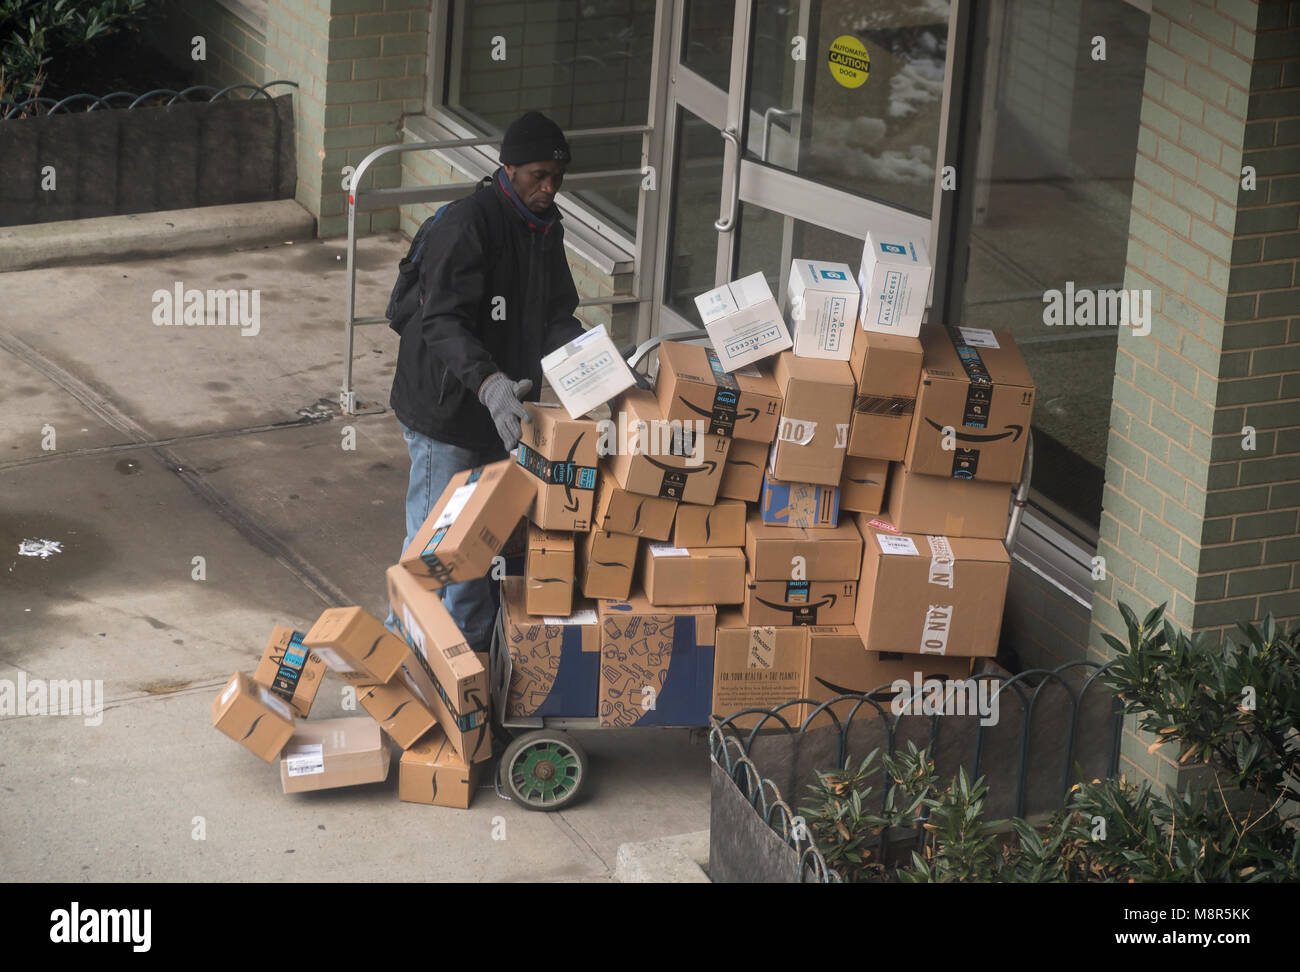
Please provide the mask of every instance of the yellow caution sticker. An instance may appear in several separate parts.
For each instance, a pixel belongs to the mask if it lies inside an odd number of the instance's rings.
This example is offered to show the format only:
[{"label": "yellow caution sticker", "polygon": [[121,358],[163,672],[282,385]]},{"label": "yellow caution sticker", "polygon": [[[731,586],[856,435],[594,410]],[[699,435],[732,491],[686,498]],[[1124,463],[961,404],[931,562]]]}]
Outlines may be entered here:
[{"label": "yellow caution sticker", "polygon": [[869,55],[864,45],[857,37],[850,35],[841,35],[832,41],[828,53],[828,65],[832,76],[836,82],[847,88],[857,88],[867,80],[870,66]]}]

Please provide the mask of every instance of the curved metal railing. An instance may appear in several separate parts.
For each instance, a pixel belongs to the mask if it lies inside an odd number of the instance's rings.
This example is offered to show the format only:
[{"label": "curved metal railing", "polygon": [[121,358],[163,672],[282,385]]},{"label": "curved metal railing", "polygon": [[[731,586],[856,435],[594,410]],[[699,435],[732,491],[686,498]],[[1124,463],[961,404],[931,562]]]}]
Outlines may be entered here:
[{"label": "curved metal railing", "polygon": [[[0,101],[0,120],[73,112],[73,107],[89,101],[88,112],[100,109],[121,110],[157,106],[157,101],[146,104],[146,99],[167,99],[161,104],[189,103],[204,100],[191,95],[197,92],[210,93],[205,103],[212,103],[235,91],[247,90],[251,92],[246,100],[251,100],[260,94],[270,100],[274,97],[267,89],[276,85],[299,86],[297,82],[286,80],[275,80],[259,86],[249,83],[241,83],[219,88],[209,85],[193,85],[183,89],[159,88],[137,95],[131,92],[119,91],[100,96],[84,93],[73,94],[60,99],[34,97],[18,102]],[[114,99],[133,99],[123,109],[112,104]],[[36,110],[43,105],[50,106],[43,112]]]}]

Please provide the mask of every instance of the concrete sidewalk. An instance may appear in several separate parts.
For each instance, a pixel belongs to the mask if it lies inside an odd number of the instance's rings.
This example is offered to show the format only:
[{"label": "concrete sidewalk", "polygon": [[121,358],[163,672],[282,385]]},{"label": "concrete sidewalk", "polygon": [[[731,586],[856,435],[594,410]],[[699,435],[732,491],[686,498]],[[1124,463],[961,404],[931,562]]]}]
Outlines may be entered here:
[{"label": "concrete sidewalk", "polygon": [[[398,802],[395,765],[386,784],[295,796],[281,794],[277,766],[263,763],[210,726],[210,700],[234,669],[251,671],[275,622],[306,628],[327,605],[354,602],[379,615],[386,609],[383,572],[400,551],[408,461],[395,419],[388,411],[343,419],[335,406],[343,368],[344,243],[311,241],[230,251],[0,273],[0,593],[0,679],[103,679],[106,704],[100,726],[88,726],[80,716],[0,716],[0,872],[9,880],[386,880],[610,880],[620,845],[704,830],[709,818],[708,748],[681,729],[582,733],[593,766],[589,794],[569,811],[531,814],[483,789],[468,812]],[[152,294],[184,288],[260,290],[260,330],[247,337],[236,327],[158,326]],[[353,370],[359,400],[386,406],[397,340],[385,327],[359,330]],[[393,234],[361,241],[358,313],[381,313],[406,241]],[[340,682],[328,678],[312,718],[345,715]],[[55,540],[63,550],[45,558],[17,554],[22,540]],[[193,580],[195,557],[202,557],[207,579]],[[493,839],[496,817],[505,819],[505,839]],[[342,448],[353,429],[356,449]]]}]

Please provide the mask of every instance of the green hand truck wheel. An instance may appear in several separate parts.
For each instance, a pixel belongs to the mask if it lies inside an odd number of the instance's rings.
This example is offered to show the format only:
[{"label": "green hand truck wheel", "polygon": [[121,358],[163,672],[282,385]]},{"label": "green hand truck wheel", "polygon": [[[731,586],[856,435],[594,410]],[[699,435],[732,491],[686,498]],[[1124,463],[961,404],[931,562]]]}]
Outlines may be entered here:
[{"label": "green hand truck wheel", "polygon": [[498,777],[503,790],[526,809],[536,811],[553,811],[565,807],[579,794],[587,776],[588,756],[567,733],[551,730],[525,732],[509,744],[499,761]]}]

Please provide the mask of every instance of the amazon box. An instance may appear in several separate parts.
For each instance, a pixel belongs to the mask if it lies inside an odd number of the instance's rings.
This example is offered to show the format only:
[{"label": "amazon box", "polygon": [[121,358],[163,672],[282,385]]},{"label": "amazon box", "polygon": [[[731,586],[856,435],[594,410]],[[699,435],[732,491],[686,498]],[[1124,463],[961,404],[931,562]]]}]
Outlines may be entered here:
[{"label": "amazon box", "polygon": [[[400,667],[393,678],[382,684],[364,685],[357,688],[359,703],[389,736],[403,749],[409,748],[437,723],[432,702],[424,697],[421,691],[407,671]],[[418,664],[408,650],[409,668]]]},{"label": "amazon box", "polygon": [[265,761],[270,762],[275,759],[294,732],[294,716],[289,704],[283,699],[241,672],[236,672],[211,705],[213,726]]},{"label": "amazon box", "polygon": [[[1009,332],[972,328],[948,328],[928,324],[921,332],[924,360],[913,425],[904,460],[909,472],[949,478],[1014,483],[1020,478],[1035,396],[1034,382]],[[952,428],[951,448],[945,448],[944,428]]]},{"label": "amazon box", "polygon": [[605,600],[598,602],[602,652],[599,688],[599,724],[604,727],[657,726],[707,726],[712,704],[716,610],[713,606],[655,607],[638,590],[626,601]]},{"label": "amazon box", "polygon": [[453,477],[399,561],[400,565],[429,587],[441,587],[482,577],[490,570],[492,561],[499,553],[534,499],[537,481],[508,458],[498,462],[457,473]]},{"label": "amazon box", "polygon": [[415,664],[404,668],[424,698],[430,702],[440,725],[460,754],[473,763],[491,758],[489,715],[488,671],[471,648],[436,594],[423,588],[416,577],[397,564],[386,571],[390,602],[399,624],[399,630],[412,650]]},{"label": "amazon box", "polygon": [[562,407],[553,404],[525,402],[529,417],[522,423],[520,443],[515,453],[516,462],[534,478],[536,492],[527,514],[533,524],[549,530],[585,531],[590,528],[596,476],[598,425],[595,421],[571,419]]},{"label": "amazon box", "polygon": [[697,309],[724,370],[730,372],[790,348],[792,342],[779,308],[762,273],[758,272],[724,285],[695,297]]},{"label": "amazon box", "polygon": [[857,594],[857,580],[816,581],[802,580],[755,580],[751,574],[746,577],[746,593],[743,608],[746,623],[750,625],[768,625],[773,626],[847,624],[852,622]]},{"label": "amazon box", "polygon": [[769,443],[774,438],[781,405],[780,394],[772,377],[752,366],[745,366],[730,374],[723,368],[720,360],[712,348],[666,341],[659,348],[659,368],[654,391],[665,418],[694,422],[703,419],[706,433]]},{"label": "amazon box", "polygon": [[744,552],[738,547],[731,548],[711,547],[689,549],[661,543],[648,543],[642,555],[642,580],[647,600],[656,606],[739,604],[744,600],[746,563]]},{"label": "amazon box", "polygon": [[403,753],[399,765],[399,800],[468,810],[480,781],[483,764],[468,764],[452,746],[445,733],[435,726],[428,734]]},{"label": "amazon box", "polygon": [[578,550],[578,582],[584,596],[590,598],[626,599],[630,593],[640,540],[637,536],[603,531],[594,531],[584,535]]},{"label": "amazon box", "polygon": [[525,609],[529,614],[567,616],[572,610],[575,569],[575,536],[571,533],[556,533],[531,527],[529,531],[525,591]]},{"label": "amazon box", "polygon": [[729,449],[718,496],[748,502],[757,502],[760,496],[769,450],[769,444],[743,439],[733,439]]},{"label": "amazon box", "polygon": [[371,718],[355,717],[300,723],[280,754],[280,772],[283,790],[286,794],[381,782],[387,779],[390,763],[390,751],[379,726]]},{"label": "amazon box", "polygon": [[[749,708],[772,709],[805,696],[808,665],[808,627],[747,626],[740,612],[728,611],[718,617],[715,656],[713,713],[723,719]],[[779,715],[796,729],[805,717],[806,704],[800,703],[780,709]],[[738,728],[753,728],[763,716],[756,713],[735,718],[730,724]],[[762,726],[768,729],[782,728],[781,721],[768,718]]]},{"label": "amazon box", "polygon": [[776,441],[769,459],[769,473],[778,481],[838,486],[846,449],[855,390],[852,374],[846,362],[803,358],[786,351],[777,358],[773,373],[784,399]]},{"label": "amazon box", "polygon": [[602,464],[598,478],[597,493],[595,499],[592,531],[615,532],[662,541],[669,538],[678,503],[674,499],[648,496],[622,488],[606,465]]},{"label": "amazon box", "polygon": [[850,364],[857,388],[853,409],[847,453],[851,456],[899,461],[904,457],[913,419],[923,357],[922,343],[915,338],[858,329],[855,333]]},{"label": "amazon box", "polygon": [[760,512],[763,522],[776,525],[800,527],[834,527],[838,522],[840,503],[840,492],[838,487],[804,483],[789,483],[776,481],[768,470],[764,473]]},{"label": "amazon box", "polygon": [[713,506],[704,506],[685,504],[679,506],[673,528],[672,543],[678,547],[743,547],[748,506],[740,500],[719,499]]},{"label": "amazon box", "polygon": [[661,414],[657,399],[649,392],[637,388],[620,397],[616,418],[619,448],[610,458],[608,467],[620,487],[635,493],[685,502],[711,505],[716,498],[730,442],[728,438],[702,432],[709,425],[703,419],[668,420]]},{"label": "amazon box", "polygon": [[635,379],[630,369],[620,355],[602,325],[598,325],[542,358],[541,365],[543,373],[570,416],[578,419],[635,384]]},{"label": "amazon box", "polygon": [[864,538],[862,589],[854,622],[868,651],[897,651],[906,647],[910,653],[964,657],[991,657],[996,654],[1011,561],[1001,540],[960,538],[893,532],[890,524],[873,525],[866,515],[859,515],[858,524]]},{"label": "amazon box", "polygon": [[304,634],[286,626],[276,625],[252,678],[287,702],[297,718],[307,718],[324,676],[326,663],[318,653],[304,644]]},{"label": "amazon box", "polygon": [[880,512],[889,475],[890,462],[884,460],[846,456],[840,489],[840,506],[842,510],[872,513]]},{"label": "amazon box", "polygon": [[809,528],[774,526],[763,522],[757,515],[751,515],[746,524],[746,538],[745,545],[749,571],[753,579],[762,581],[798,578],[818,581],[858,579],[861,569],[862,545],[861,535],[853,523],[847,521],[832,528]]},{"label": "amazon box", "polygon": [[303,640],[303,644],[322,659],[340,678],[353,684],[377,684],[387,682],[397,674],[407,657],[408,649],[405,643],[386,629],[382,622],[359,607],[343,607],[324,610]]},{"label": "amazon box", "polygon": [[791,265],[787,293],[794,353],[803,357],[848,360],[857,323],[860,292],[851,268],[846,264],[816,260],[794,259]]},{"label": "amazon box", "polygon": [[502,586],[505,646],[511,657],[511,673],[505,709],[506,717],[591,717],[597,714],[597,689],[600,659],[600,637],[594,605],[585,602],[569,616],[537,618],[524,611],[524,585],[521,578],[506,577]]},{"label": "amazon box", "polygon": [[902,532],[963,537],[998,539],[1006,536],[1013,487],[1007,483],[955,479],[911,473],[901,464],[895,464],[890,476],[889,497],[887,519]]},{"label": "amazon box", "polygon": [[915,337],[919,331],[926,306],[932,269],[925,245],[920,239],[885,232],[867,231],[857,282],[862,295],[859,321],[863,329],[889,334]]}]

